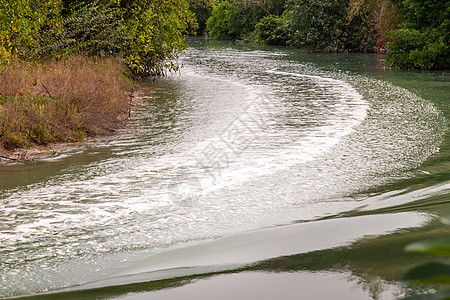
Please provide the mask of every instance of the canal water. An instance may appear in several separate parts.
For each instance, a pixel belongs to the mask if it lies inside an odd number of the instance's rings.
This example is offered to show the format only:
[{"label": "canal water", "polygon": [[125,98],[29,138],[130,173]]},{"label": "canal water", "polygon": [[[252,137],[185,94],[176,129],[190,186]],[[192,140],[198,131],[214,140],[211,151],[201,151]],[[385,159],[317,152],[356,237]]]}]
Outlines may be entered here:
[{"label": "canal water", "polygon": [[368,54],[312,54],[289,48],[261,47],[192,39],[189,48],[179,60],[181,71],[164,78],[143,81],[139,86],[140,93],[134,100],[132,118],[118,134],[70,148],[33,163],[0,165],[0,298],[62,299],[275,299],[394,299],[410,293],[412,289],[399,283],[400,278],[409,268],[434,257],[404,252],[403,247],[412,241],[449,236],[449,228],[438,221],[440,217],[450,215],[450,136],[448,128],[450,113],[450,77],[448,72],[408,72],[383,69],[383,56]]}]

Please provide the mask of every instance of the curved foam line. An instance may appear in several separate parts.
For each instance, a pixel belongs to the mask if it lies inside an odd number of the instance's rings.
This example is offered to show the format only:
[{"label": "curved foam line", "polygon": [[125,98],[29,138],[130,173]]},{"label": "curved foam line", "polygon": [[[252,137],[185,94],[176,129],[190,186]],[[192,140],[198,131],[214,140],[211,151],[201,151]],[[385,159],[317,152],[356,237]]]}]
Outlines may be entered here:
[{"label": "curved foam line", "polygon": [[266,73],[276,74],[280,75],[293,76],[298,77],[311,78],[320,80],[325,81],[340,83],[345,83],[344,81],[335,79],[332,78],[319,76],[315,75],[311,75],[294,73],[279,71],[271,70],[266,70]]},{"label": "curved foam line", "polygon": [[[240,183],[251,180],[256,177],[271,174],[294,165],[313,160],[325,153],[340,141],[344,137],[353,132],[354,128],[364,120],[367,114],[368,104],[356,90],[348,83],[341,80],[325,77],[310,75],[267,70],[266,73],[281,75],[309,78],[314,80],[338,84],[340,88],[335,91],[339,93],[345,93],[344,97],[348,95],[353,99],[351,103],[342,103],[341,109],[347,112],[353,110],[354,119],[348,120],[344,130],[338,127],[343,123],[336,125],[333,119],[329,121],[334,125],[320,127],[301,140],[296,142],[298,144],[277,152],[277,155],[258,159],[253,162],[253,166],[249,166],[234,170],[223,170],[219,179],[209,180],[203,179],[202,184],[203,192],[207,193],[221,189],[231,184]],[[281,156],[283,159],[281,165],[279,159]]]}]

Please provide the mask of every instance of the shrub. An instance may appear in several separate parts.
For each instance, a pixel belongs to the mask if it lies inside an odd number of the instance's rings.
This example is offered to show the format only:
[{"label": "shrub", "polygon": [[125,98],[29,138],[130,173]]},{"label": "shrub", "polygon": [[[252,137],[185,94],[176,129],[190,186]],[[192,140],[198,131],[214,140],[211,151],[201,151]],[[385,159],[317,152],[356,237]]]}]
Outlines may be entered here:
[{"label": "shrub", "polygon": [[255,27],[255,33],[254,42],[258,43],[261,42],[271,45],[285,45],[288,38],[288,33],[286,27],[286,19],[282,16],[269,15],[271,16],[262,17]]},{"label": "shrub", "polygon": [[290,39],[290,44],[300,48],[307,48],[311,50],[322,50],[328,47],[337,50],[342,48],[341,41],[346,14],[346,1],[323,0],[290,0],[286,3],[288,8],[286,14],[289,30],[291,32]]},{"label": "shrub", "polygon": [[288,0],[287,5],[286,15],[288,31],[290,32],[289,43],[299,48],[306,48],[314,51],[318,50],[339,51],[347,50],[352,51],[372,51],[375,43],[374,31],[370,26],[370,19],[367,13],[362,10],[349,15],[349,0],[344,1],[326,0]]},{"label": "shrub", "polygon": [[450,67],[450,48],[444,37],[435,29],[424,33],[414,29],[398,29],[400,30],[391,31],[388,36],[389,40],[388,47],[390,51],[386,59],[386,63],[388,66],[406,69],[444,69]]},{"label": "shrub", "polygon": [[399,29],[390,32],[388,37],[391,41],[389,45],[389,49],[394,52],[401,52],[399,51],[407,52],[419,48],[423,48],[426,43],[426,37],[420,31],[413,29]]},{"label": "shrub", "polygon": [[65,103],[56,102],[49,98],[43,98],[39,96],[29,95],[18,95],[14,97],[2,97],[1,101],[3,109],[0,115],[0,139],[5,147],[10,149],[20,147],[30,147],[32,143],[44,145],[53,142],[68,142],[79,141],[84,137],[84,133],[81,128],[83,121],[82,115],[77,113],[75,108]]},{"label": "shrub", "polygon": [[267,12],[264,7],[257,2],[253,5],[248,4],[251,2],[245,2],[238,0],[233,2],[225,1],[222,2],[213,9],[211,17],[207,20],[207,31],[213,38],[220,39],[230,39],[243,38],[254,31],[255,26],[258,22]]},{"label": "shrub", "polygon": [[227,1],[222,1],[218,6],[213,9],[211,17],[207,21],[206,26],[208,32],[213,38],[220,39],[233,39],[238,37],[240,33],[239,22],[239,12],[237,8],[231,3]]},{"label": "shrub", "polygon": [[99,6],[97,1],[84,6],[80,6],[70,12],[61,22],[61,26],[57,26],[45,31],[40,31],[36,35],[37,44],[36,49],[37,58],[47,58],[57,56],[80,54],[98,55],[102,54],[115,55],[124,50],[131,40],[131,35],[127,32],[122,19],[122,13],[119,8],[110,6]]},{"label": "shrub", "polygon": [[124,11],[124,20],[128,31],[132,36],[131,44],[125,49],[126,62],[128,66],[134,74],[140,76],[145,75],[161,75],[165,74],[165,70],[174,71],[178,70],[178,64],[176,63],[179,53],[187,47],[184,42],[184,33],[190,28],[196,28],[195,19],[192,13],[189,9],[189,4],[187,0],[173,0],[169,1],[163,0],[145,1],[129,0],[120,2],[120,6]]},{"label": "shrub", "polygon": [[389,41],[388,46],[389,52],[386,60],[386,64],[392,67],[408,69],[446,69],[450,68],[450,47],[448,42],[450,37],[450,9],[449,0],[440,1],[404,0],[401,3],[401,8],[404,18],[402,29],[395,30],[390,32],[388,37]]},{"label": "shrub", "polygon": [[48,1],[26,0],[0,0],[0,62],[7,63],[12,57],[27,58],[34,55],[36,42],[35,37],[39,31],[45,31],[59,26],[61,22],[61,18],[59,13],[61,9],[61,0]]}]

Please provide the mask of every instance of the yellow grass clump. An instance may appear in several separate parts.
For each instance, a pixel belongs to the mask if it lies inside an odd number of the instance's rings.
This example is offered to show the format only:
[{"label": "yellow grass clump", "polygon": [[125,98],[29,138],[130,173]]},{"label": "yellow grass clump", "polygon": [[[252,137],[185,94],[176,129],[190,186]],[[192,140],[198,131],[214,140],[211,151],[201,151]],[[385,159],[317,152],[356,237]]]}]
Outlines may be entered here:
[{"label": "yellow grass clump", "polygon": [[88,135],[92,136],[105,133],[118,126],[127,114],[129,109],[127,90],[130,86],[129,82],[123,73],[122,64],[119,60],[112,58],[95,58],[76,56],[62,60],[54,61],[30,66],[25,63],[17,63],[9,65],[0,70],[0,143],[6,148],[28,147],[34,144],[47,144],[53,142],[68,142],[79,141]]}]

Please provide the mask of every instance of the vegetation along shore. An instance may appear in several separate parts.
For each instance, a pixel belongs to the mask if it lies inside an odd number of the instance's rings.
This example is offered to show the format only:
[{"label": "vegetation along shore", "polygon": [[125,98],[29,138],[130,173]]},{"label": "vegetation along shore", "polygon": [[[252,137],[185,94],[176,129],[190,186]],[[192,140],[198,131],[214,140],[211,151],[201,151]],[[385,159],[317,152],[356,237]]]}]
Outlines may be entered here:
[{"label": "vegetation along shore", "polygon": [[387,52],[386,63],[388,67],[410,69],[449,69],[450,1],[392,0],[347,0],[343,1],[327,0],[158,0],[151,1],[133,0],[120,0],[74,1],[0,0],[0,149],[29,148],[52,143],[81,141],[86,137],[112,132],[127,118],[130,108],[130,95],[135,79],[145,76],[162,76],[179,68],[175,58],[185,49],[184,36],[208,33],[212,38],[241,40],[242,42],[292,46],[313,51],[350,52]]},{"label": "vegetation along shore", "polygon": [[189,9],[189,4],[185,0],[127,1],[42,1],[28,0],[12,1],[0,0],[0,148],[4,155],[18,148],[34,148],[55,143],[80,141],[87,137],[113,132],[129,115],[133,80],[145,76],[157,76],[179,69],[174,60],[185,47],[183,36],[188,28],[195,28],[194,16]]}]

